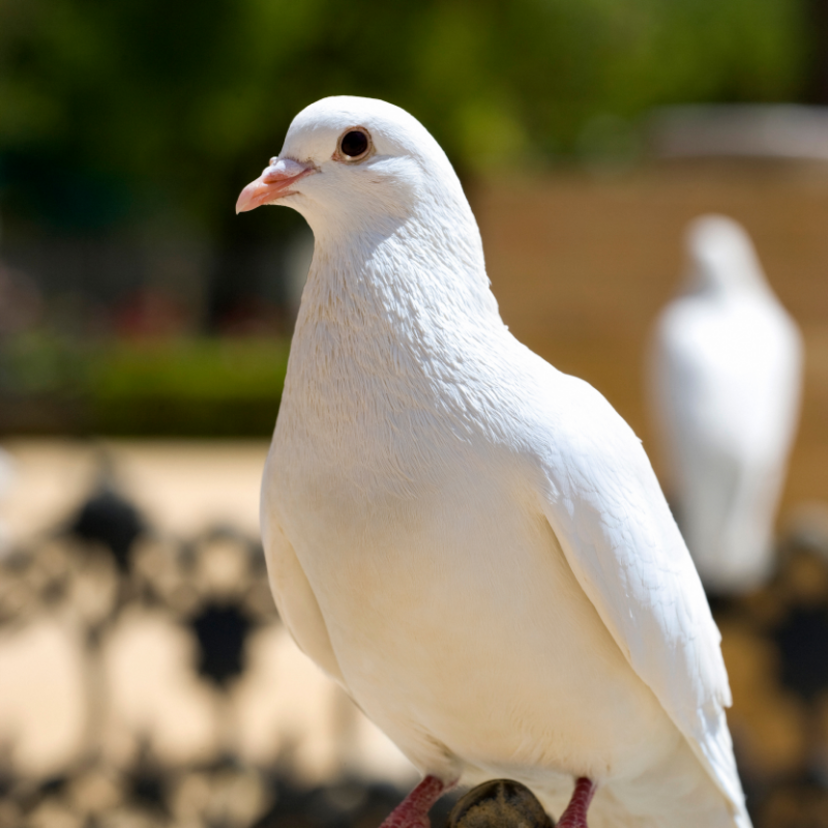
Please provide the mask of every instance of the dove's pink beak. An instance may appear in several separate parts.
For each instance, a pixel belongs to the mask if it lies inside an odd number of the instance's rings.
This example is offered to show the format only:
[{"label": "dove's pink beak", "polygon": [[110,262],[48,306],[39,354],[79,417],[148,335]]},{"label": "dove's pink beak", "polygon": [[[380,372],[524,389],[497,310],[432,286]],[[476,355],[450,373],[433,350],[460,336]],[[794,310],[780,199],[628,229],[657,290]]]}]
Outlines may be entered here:
[{"label": "dove's pink beak", "polygon": [[261,176],[246,186],[242,191],[237,201],[236,208],[236,213],[252,210],[261,205],[271,203],[284,196],[291,194],[290,186],[302,178],[315,171],[315,167],[289,159],[272,158],[269,165],[263,172]]}]

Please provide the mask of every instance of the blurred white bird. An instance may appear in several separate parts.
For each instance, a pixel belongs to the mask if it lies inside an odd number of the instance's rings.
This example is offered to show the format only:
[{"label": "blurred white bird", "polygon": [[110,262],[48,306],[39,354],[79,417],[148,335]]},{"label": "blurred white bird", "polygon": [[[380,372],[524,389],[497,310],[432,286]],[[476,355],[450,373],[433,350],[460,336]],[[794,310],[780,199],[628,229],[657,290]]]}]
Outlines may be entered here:
[{"label": "blurred white bird", "polygon": [[712,594],[725,595],[742,593],[761,585],[773,572],[773,525],[798,418],[802,379],[802,342],[797,326],[779,302],[766,281],[748,235],[734,220],[713,215],[699,218],[690,225],[687,236],[689,270],[678,296],[667,305],[658,319],[652,343],[650,373],[652,406],[662,442],[667,474],[667,488],[675,502],[678,521],[706,588]]},{"label": "blurred white bird", "polygon": [[583,826],[593,793],[592,826],[662,826],[685,828],[749,827],[723,708],[731,701],[718,635],[695,569],[640,443],[624,421],[590,385],[557,371],[514,339],[502,322],[486,273],[479,231],[458,179],[443,151],[418,121],[396,106],[372,99],[333,96],[311,105],[293,120],[280,155],[239,195],[238,212],[264,204],[288,204],[306,217],[315,235],[315,251],[295,331],[283,398],[263,481],[262,526],[271,584],[282,617],[298,643],[400,747],[426,777],[383,824],[397,828],[427,827],[429,806],[452,785],[505,776],[529,785],[555,813],[560,813],[575,783],[575,793],[559,827]]}]

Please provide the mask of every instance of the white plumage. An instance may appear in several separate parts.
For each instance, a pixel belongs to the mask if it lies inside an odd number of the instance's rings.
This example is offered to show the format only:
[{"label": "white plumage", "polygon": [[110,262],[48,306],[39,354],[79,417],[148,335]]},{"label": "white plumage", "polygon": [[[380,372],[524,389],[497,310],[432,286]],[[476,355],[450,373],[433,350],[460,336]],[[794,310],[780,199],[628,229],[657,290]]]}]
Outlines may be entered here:
[{"label": "white plumage", "polygon": [[479,231],[459,182],[445,154],[423,126],[398,107],[371,99],[335,97],[316,102],[294,118],[279,157],[240,196],[238,210],[283,202],[304,214],[315,234],[315,252],[295,331],[283,398],[263,481],[262,526],[271,583],[282,617],[298,643],[398,745],[421,771],[447,782],[505,776],[524,782],[559,814],[577,776],[589,777],[600,785],[589,816],[593,826],[749,827],[724,712],[731,698],[718,638],[698,576],[638,439],[602,396],[586,383],[561,373],[516,341],[502,322],[487,279]]},{"label": "white plumage", "polygon": [[664,449],[669,493],[675,499],[678,521],[706,588],[717,594],[741,593],[761,585],[773,572],[773,526],[798,417],[802,377],[802,348],[799,330],[767,284],[749,238],[739,224],[722,216],[706,216],[693,221],[688,232],[689,272],[678,296],[665,307],[657,321],[651,356],[651,398]]}]

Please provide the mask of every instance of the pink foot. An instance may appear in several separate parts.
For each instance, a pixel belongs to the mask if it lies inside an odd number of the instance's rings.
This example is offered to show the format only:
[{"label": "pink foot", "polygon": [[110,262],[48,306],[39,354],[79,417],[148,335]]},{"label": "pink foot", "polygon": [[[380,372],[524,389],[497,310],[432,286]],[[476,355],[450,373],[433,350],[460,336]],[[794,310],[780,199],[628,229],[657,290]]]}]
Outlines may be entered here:
[{"label": "pink foot", "polygon": [[588,807],[597,789],[597,785],[587,778],[582,777],[577,779],[572,797],[566,809],[557,823],[557,828],[588,828],[586,817]]},{"label": "pink foot", "polygon": [[401,804],[394,809],[384,821],[379,828],[430,828],[430,822],[428,818],[428,812],[441,795],[454,787],[455,783],[447,784],[433,776],[429,775],[424,778],[408,795]]}]

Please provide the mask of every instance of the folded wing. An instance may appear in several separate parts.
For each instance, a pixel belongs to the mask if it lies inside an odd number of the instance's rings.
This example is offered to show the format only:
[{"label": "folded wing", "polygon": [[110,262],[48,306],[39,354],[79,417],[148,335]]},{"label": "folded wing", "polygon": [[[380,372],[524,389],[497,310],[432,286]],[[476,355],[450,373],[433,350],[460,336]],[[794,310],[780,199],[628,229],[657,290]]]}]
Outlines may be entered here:
[{"label": "folded wing", "polygon": [[673,519],[643,448],[634,433],[598,392],[582,381],[559,374],[555,382],[566,388],[567,410],[557,412],[550,423],[538,426],[549,438],[541,438],[540,461],[543,473],[542,508],[563,549],[574,574],[638,676],[649,686],[737,814],[744,814],[744,800],[723,708],[731,704],[729,685],[720,647],[720,635],[712,618],[704,591],[684,542]]}]

